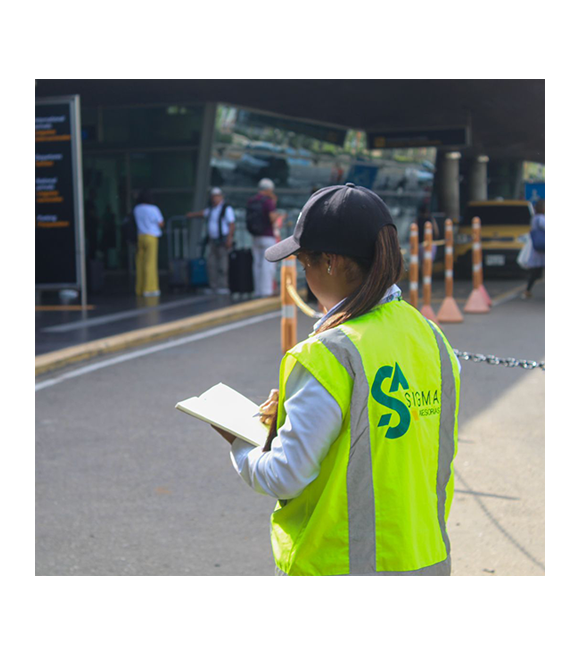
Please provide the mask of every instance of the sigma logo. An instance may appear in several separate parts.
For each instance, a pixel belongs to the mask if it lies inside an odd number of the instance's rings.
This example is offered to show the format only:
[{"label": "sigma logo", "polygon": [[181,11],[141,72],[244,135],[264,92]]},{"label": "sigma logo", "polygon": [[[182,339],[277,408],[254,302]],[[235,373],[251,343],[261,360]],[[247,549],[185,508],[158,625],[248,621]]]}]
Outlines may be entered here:
[{"label": "sigma logo", "polygon": [[[411,419],[418,421],[420,417],[436,415],[440,413],[440,402],[438,390],[419,391],[409,390],[409,384],[400,366],[396,363],[394,368],[390,366],[383,366],[377,372],[371,390],[371,394],[375,401],[393,411],[398,415],[398,423],[391,427],[392,413],[386,413],[379,418],[378,427],[387,426],[385,437],[389,439],[396,439],[401,437],[408,431],[411,424]],[[383,389],[383,384],[387,378],[391,380],[387,393]],[[404,401],[393,396],[397,393],[404,397]]]}]

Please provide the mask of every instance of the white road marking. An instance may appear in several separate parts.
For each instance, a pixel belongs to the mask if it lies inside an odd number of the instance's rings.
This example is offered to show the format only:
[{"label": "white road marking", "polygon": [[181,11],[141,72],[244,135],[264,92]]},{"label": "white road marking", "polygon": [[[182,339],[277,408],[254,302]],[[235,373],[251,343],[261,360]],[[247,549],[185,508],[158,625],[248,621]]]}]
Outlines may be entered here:
[{"label": "white road marking", "polygon": [[267,320],[275,318],[280,318],[280,310],[258,316],[217,327],[185,337],[180,339],[159,344],[143,349],[123,354],[119,356],[91,364],[63,374],[55,378],[40,382],[35,385],[35,392],[61,383],[67,380],[75,378],[92,372],[137,358],[145,356],[161,351],[218,335],[230,331]]}]

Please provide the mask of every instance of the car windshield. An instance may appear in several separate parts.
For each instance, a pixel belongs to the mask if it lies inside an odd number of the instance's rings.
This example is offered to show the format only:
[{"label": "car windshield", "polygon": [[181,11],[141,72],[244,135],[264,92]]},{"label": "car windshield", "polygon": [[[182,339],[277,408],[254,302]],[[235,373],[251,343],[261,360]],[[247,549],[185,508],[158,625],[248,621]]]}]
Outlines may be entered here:
[{"label": "car windshield", "polygon": [[527,205],[481,205],[479,206],[468,206],[466,212],[464,223],[469,224],[473,217],[479,217],[481,221],[481,226],[496,225],[530,225],[532,215]]}]

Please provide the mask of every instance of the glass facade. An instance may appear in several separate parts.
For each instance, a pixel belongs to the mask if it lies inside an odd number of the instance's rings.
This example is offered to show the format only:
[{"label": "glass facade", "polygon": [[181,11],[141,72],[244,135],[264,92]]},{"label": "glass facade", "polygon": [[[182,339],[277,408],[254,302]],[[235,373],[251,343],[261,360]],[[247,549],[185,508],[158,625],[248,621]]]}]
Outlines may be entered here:
[{"label": "glass facade", "polygon": [[[203,104],[180,106],[151,106],[86,108],[82,110],[83,168],[88,258],[102,258],[107,269],[132,268],[132,257],[122,236],[121,226],[124,219],[131,211],[139,191],[145,188],[150,189],[163,214],[167,219],[175,215],[180,215],[192,208],[197,171],[204,110]],[[161,269],[168,267],[166,247],[162,244],[159,250],[159,264]]]},{"label": "glass facade", "polygon": [[[314,190],[327,185],[351,182],[371,188],[383,198],[396,221],[402,245],[406,243],[410,226],[422,202],[429,202],[433,185],[435,148],[367,150],[365,133],[224,105],[217,105],[210,156],[200,159],[205,108],[203,104],[82,108],[83,166],[88,259],[102,259],[108,270],[132,268],[132,254],[122,236],[122,221],[132,211],[138,191],[149,188],[167,221],[192,209],[196,184],[199,188],[198,173],[208,178],[207,196],[201,197],[202,204],[208,198],[210,186],[219,186],[234,209],[238,221],[236,239],[237,246],[250,246],[251,238],[245,228],[245,208],[248,198],[256,192],[259,179],[266,177],[275,181],[279,209],[289,215],[279,237],[289,236],[302,206]],[[159,250],[159,266],[161,270],[168,268],[167,245],[161,240]],[[201,224],[192,224],[192,246],[202,235]]]},{"label": "glass facade", "polygon": [[411,149],[367,150],[365,133],[287,119],[220,104],[217,109],[211,161],[211,185],[221,187],[228,201],[234,208],[241,227],[238,228],[239,245],[248,245],[250,239],[243,226],[244,210],[248,198],[257,191],[257,182],[266,176],[275,182],[279,209],[288,213],[288,219],[281,233],[282,238],[289,235],[301,208],[312,192],[323,186],[350,182],[370,188],[382,197],[388,206],[396,222],[402,242],[407,241],[410,223],[416,218],[421,203],[430,201],[433,184],[436,150],[432,148]]}]

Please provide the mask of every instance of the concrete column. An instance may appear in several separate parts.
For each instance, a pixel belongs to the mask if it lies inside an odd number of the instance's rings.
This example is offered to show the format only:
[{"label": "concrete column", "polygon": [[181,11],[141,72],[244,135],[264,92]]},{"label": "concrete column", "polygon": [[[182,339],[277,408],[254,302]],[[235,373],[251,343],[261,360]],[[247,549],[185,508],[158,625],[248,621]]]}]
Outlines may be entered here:
[{"label": "concrete column", "polygon": [[198,210],[206,207],[208,196],[208,188],[210,180],[210,168],[215,122],[217,107],[216,103],[209,102],[204,106],[204,111],[200,143],[198,154],[196,179],[192,206],[193,210]]},{"label": "concrete column", "polygon": [[[199,150],[198,152],[196,177],[192,203],[192,210],[197,211],[206,207],[208,198],[208,188],[211,176],[211,160],[217,105],[216,103],[209,102],[205,104],[203,118]],[[198,246],[203,236],[205,228],[202,219],[190,219],[189,230],[189,253],[191,257],[198,256]]]},{"label": "concrete column", "polygon": [[487,176],[487,164],[489,160],[488,156],[481,155],[474,158],[471,162],[468,181],[469,193],[469,201],[484,201],[488,199]]},{"label": "concrete column", "polygon": [[462,155],[458,152],[447,152],[442,157],[442,164],[440,182],[440,200],[441,209],[445,214],[447,218],[457,221],[460,215],[459,171],[459,162]]}]

